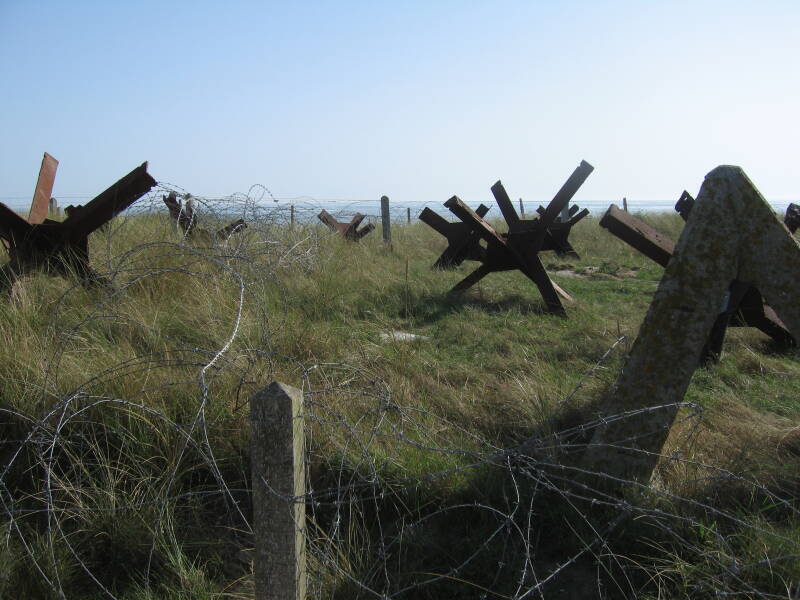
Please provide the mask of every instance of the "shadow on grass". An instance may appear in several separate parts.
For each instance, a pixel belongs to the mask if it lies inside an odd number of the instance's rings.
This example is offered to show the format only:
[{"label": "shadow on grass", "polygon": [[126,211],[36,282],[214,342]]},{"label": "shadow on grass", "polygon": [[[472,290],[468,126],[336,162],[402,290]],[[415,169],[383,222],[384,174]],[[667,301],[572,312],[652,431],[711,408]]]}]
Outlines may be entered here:
[{"label": "shadow on grass", "polygon": [[460,294],[434,294],[417,297],[414,302],[409,308],[408,313],[414,315],[415,321],[422,325],[430,325],[449,315],[460,313],[467,309],[478,309],[489,314],[496,314],[514,311],[522,315],[550,315],[543,301],[537,296],[526,297],[518,294],[513,294],[499,300],[487,299],[473,293],[468,292]]}]

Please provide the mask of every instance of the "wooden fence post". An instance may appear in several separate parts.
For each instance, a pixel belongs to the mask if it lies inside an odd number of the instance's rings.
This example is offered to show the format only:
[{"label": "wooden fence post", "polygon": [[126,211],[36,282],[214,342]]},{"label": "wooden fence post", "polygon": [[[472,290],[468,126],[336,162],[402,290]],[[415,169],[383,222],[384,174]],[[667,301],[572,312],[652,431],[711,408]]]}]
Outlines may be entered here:
[{"label": "wooden fence post", "polygon": [[626,212],[628,212],[627,200],[624,196],[622,200],[623,206],[623,210]]},{"label": "wooden fence post", "polygon": [[525,217],[525,212],[522,198],[519,198],[520,217],[523,218]]},{"label": "wooden fence post", "polygon": [[295,222],[295,207],[294,205],[290,205],[290,225],[294,226]]},{"label": "wooden fence post", "polygon": [[384,243],[391,245],[391,228],[390,219],[389,198],[386,196],[381,196],[381,211],[382,219],[383,239]]},{"label": "wooden fence post", "polygon": [[410,207],[407,207],[407,223],[410,224],[411,220],[411,214]]},{"label": "wooden fence post", "polygon": [[307,584],[305,548],[305,488],[303,394],[301,390],[273,381],[269,386],[254,395],[250,403],[253,512],[253,529],[255,537],[254,568],[256,600],[305,600]]},{"label": "wooden fence post", "polygon": [[51,197],[49,201],[48,212],[51,217],[56,217],[60,216],[60,212],[56,198]]}]

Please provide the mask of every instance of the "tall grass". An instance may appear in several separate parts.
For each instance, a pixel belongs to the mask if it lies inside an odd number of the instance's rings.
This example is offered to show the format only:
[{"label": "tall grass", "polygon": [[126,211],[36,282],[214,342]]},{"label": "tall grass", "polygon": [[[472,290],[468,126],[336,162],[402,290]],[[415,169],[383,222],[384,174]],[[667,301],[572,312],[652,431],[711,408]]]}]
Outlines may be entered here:
[{"label": "tall grass", "polygon": [[[592,217],[579,222],[570,238],[581,259],[541,256],[556,281],[576,298],[565,319],[546,314],[535,286],[518,272],[495,273],[460,298],[446,294],[475,264],[444,272],[431,269],[444,241],[422,224],[393,227],[393,246],[385,247],[376,232],[355,245],[329,234],[319,226],[256,222],[226,245],[182,239],[164,216],[126,217],[90,239],[94,267],[109,278],[109,285],[84,288],[76,280],[40,274],[23,279],[1,303],[0,486],[5,543],[0,548],[0,597],[252,598],[247,399],[274,379],[305,388],[309,463],[309,539],[313,595],[332,598],[405,597],[521,597],[532,588],[546,597],[704,597],[721,590],[739,595],[791,597],[800,579],[797,470],[800,465],[800,365],[795,354],[778,355],[758,331],[730,331],[721,363],[697,372],[685,399],[694,405],[675,427],[653,485],[626,498],[592,503],[570,483],[584,425],[594,420],[644,316],[662,270],[600,228]],[[653,226],[677,240],[682,224],[676,214],[646,216]],[[416,342],[382,341],[381,334],[399,330],[425,336]],[[532,452],[509,452],[524,443]]]}]

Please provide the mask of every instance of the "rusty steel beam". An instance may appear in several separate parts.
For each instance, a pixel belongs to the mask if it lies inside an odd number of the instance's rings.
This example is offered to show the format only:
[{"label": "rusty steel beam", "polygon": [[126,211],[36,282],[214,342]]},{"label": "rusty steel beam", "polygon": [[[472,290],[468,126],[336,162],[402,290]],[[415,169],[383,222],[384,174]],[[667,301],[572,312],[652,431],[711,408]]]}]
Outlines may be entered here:
[{"label": "rusty steel beam", "polygon": [[[443,269],[448,269],[456,267],[463,263],[466,259],[481,261],[485,260],[485,249],[479,245],[479,235],[465,222],[449,222],[434,211],[426,206],[419,215],[419,219],[431,227],[446,238],[448,242],[448,246],[434,264],[434,268]],[[482,219],[489,211],[488,207],[482,204],[474,211]]]},{"label": "rusty steel beam", "polygon": [[541,217],[541,222],[544,227],[549,226],[561,213],[564,208],[582,185],[595,168],[587,162],[582,160],[580,164],[574,171],[562,186],[548,205]]},{"label": "rusty steel beam", "polygon": [[514,206],[501,182],[499,180],[491,187],[491,191],[504,218],[509,227],[510,228],[521,220]]},{"label": "rusty steel beam", "polygon": [[613,234],[661,266],[665,268],[675,250],[675,245],[673,241],[645,223],[616,206],[612,204],[601,219],[599,224]]},{"label": "rusty steel beam", "polygon": [[55,158],[45,152],[42,161],[27,221],[34,225],[43,223],[49,214],[49,206],[52,195],[57,168],[59,163]]},{"label": "rusty steel beam", "polygon": [[115,183],[88,203],[72,211],[69,217],[62,222],[67,233],[66,238],[73,242],[84,238],[122,212],[152,188],[157,183],[147,172],[147,161]]}]

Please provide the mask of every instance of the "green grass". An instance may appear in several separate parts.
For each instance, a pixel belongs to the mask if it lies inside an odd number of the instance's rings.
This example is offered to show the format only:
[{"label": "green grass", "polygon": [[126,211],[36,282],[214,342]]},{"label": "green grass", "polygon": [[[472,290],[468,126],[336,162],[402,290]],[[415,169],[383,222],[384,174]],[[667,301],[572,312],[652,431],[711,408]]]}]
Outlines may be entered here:
[{"label": "green grass", "polygon": [[[274,379],[305,388],[310,487],[321,495],[308,508],[314,593],[331,598],[370,597],[361,585],[390,594],[412,585],[402,598],[514,597],[527,551],[539,580],[581,550],[578,558],[544,590],[546,598],[600,588],[607,597],[712,597],[716,588],[755,598],[764,592],[787,598],[800,581],[800,560],[780,557],[800,554],[797,506],[800,459],[800,364],[796,354],[778,355],[759,331],[730,330],[721,363],[696,372],[685,399],[704,407],[702,415],[679,421],[666,448],[687,461],[662,463],[652,490],[628,498],[637,510],[606,533],[620,506],[586,505],[557,491],[570,491],[570,472],[543,466],[575,462],[559,443],[515,464],[488,460],[498,450],[590,422],[614,380],[647,309],[662,270],[586,218],[570,236],[581,259],[541,255],[554,280],[574,297],[566,319],[548,315],[534,285],[517,272],[493,273],[460,298],[446,294],[475,264],[444,272],[430,269],[445,241],[422,224],[393,227],[393,248],[384,248],[377,231],[356,245],[328,235],[321,227],[254,224],[226,248],[193,247],[181,241],[164,217],[120,218],[111,231],[91,238],[94,267],[111,275],[111,287],[82,288],[73,280],[41,274],[23,280],[0,306],[1,429],[3,523],[7,542],[0,547],[0,597],[56,598],[59,586],[68,598],[101,598],[103,586],[118,598],[251,598],[249,463],[248,398]],[[651,225],[677,240],[682,222],[675,215],[645,215]],[[398,329],[428,337],[423,341],[383,343],[379,335]],[[462,569],[451,571],[477,549],[481,551]],[[603,544],[591,544],[596,531],[605,532]],[[598,365],[599,359],[623,336],[627,337]]]}]

